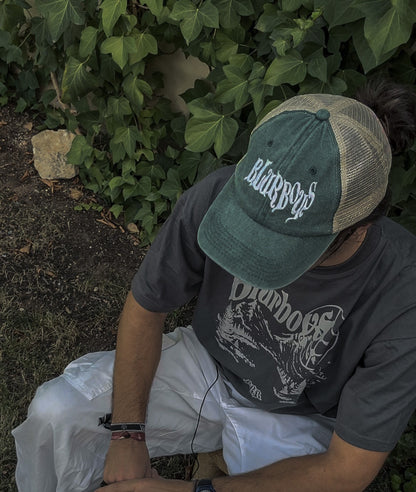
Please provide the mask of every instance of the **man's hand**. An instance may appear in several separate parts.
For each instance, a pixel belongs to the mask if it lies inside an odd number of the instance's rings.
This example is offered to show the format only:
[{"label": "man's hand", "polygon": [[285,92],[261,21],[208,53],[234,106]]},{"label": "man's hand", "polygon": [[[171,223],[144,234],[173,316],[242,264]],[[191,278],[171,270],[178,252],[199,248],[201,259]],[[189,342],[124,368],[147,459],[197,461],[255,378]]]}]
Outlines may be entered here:
[{"label": "man's hand", "polygon": [[152,473],[148,451],[145,443],[130,439],[123,439],[121,440],[111,441],[105,464],[103,478],[106,483],[120,482],[126,480],[151,477]]},{"label": "man's hand", "polygon": [[[162,341],[163,325],[167,314],[150,312],[138,304],[130,291],[127,299],[120,320],[118,331],[114,375],[112,423],[133,422],[145,422],[149,394],[153,379],[160,358]],[[112,483],[130,479],[151,477],[151,469],[148,451],[145,443],[131,439],[111,440],[104,470],[103,478],[106,483]]]},{"label": "man's hand", "polygon": [[194,483],[192,482],[177,480],[167,480],[159,477],[155,469],[151,469],[151,478],[138,479],[121,481],[98,489],[96,492],[192,492],[194,489]]}]

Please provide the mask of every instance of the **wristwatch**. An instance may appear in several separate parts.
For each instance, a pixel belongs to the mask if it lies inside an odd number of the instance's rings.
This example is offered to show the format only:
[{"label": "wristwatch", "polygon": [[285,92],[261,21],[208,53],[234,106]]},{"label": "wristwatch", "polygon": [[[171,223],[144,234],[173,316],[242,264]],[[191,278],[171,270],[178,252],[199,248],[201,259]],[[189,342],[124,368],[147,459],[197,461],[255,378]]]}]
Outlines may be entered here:
[{"label": "wristwatch", "polygon": [[195,482],[195,485],[194,492],[216,492],[214,486],[213,488],[212,481],[209,479],[200,479]]}]

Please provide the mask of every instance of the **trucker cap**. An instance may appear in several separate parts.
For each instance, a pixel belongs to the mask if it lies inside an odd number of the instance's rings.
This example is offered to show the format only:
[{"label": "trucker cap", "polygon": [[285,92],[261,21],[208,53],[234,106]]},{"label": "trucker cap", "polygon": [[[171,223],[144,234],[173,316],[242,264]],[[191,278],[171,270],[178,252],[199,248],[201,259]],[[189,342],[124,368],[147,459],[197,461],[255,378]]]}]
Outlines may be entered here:
[{"label": "trucker cap", "polygon": [[388,183],[388,176],[391,164],[391,149],[386,135],[378,118],[370,108],[354,99],[329,94],[310,94],[293,97],[281,104],[262,119],[252,132],[247,152],[238,164],[235,171],[206,213],[198,230],[198,242],[203,251],[215,262],[234,276],[256,287],[267,289],[280,288],[295,281],[316,262],[340,232],[368,216],[384,197]]}]

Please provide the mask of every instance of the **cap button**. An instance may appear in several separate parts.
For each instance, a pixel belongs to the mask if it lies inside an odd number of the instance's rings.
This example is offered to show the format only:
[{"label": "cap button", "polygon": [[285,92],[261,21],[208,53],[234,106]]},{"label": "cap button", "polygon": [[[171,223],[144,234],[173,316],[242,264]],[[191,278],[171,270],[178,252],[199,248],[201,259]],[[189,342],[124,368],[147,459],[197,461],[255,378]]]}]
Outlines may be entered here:
[{"label": "cap button", "polygon": [[330,114],[328,110],[324,109],[319,109],[316,113],[315,115],[318,120],[323,121],[328,120],[330,116]]}]

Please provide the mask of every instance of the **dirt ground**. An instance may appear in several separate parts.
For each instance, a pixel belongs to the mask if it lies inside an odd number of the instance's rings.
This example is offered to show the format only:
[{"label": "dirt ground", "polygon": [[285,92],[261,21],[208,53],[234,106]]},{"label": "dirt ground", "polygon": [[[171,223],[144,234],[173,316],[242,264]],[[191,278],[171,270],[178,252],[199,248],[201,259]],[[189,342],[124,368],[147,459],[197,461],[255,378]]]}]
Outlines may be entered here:
[{"label": "dirt ground", "polygon": [[[29,114],[16,114],[12,107],[0,107],[0,410],[0,491],[14,491],[15,451],[9,431],[24,419],[28,405],[38,385],[59,374],[70,361],[87,352],[114,348],[118,318],[133,275],[145,254],[145,249],[141,248],[138,235],[132,234],[103,211],[88,210],[78,211],[73,208],[78,204],[101,204],[98,198],[84,188],[78,179],[55,181],[42,180],[33,166],[31,138],[37,131],[37,124]],[[187,461],[158,460],[157,464],[165,475],[182,478]],[[186,309],[170,317],[171,326],[181,317],[189,322],[189,313]]]}]

